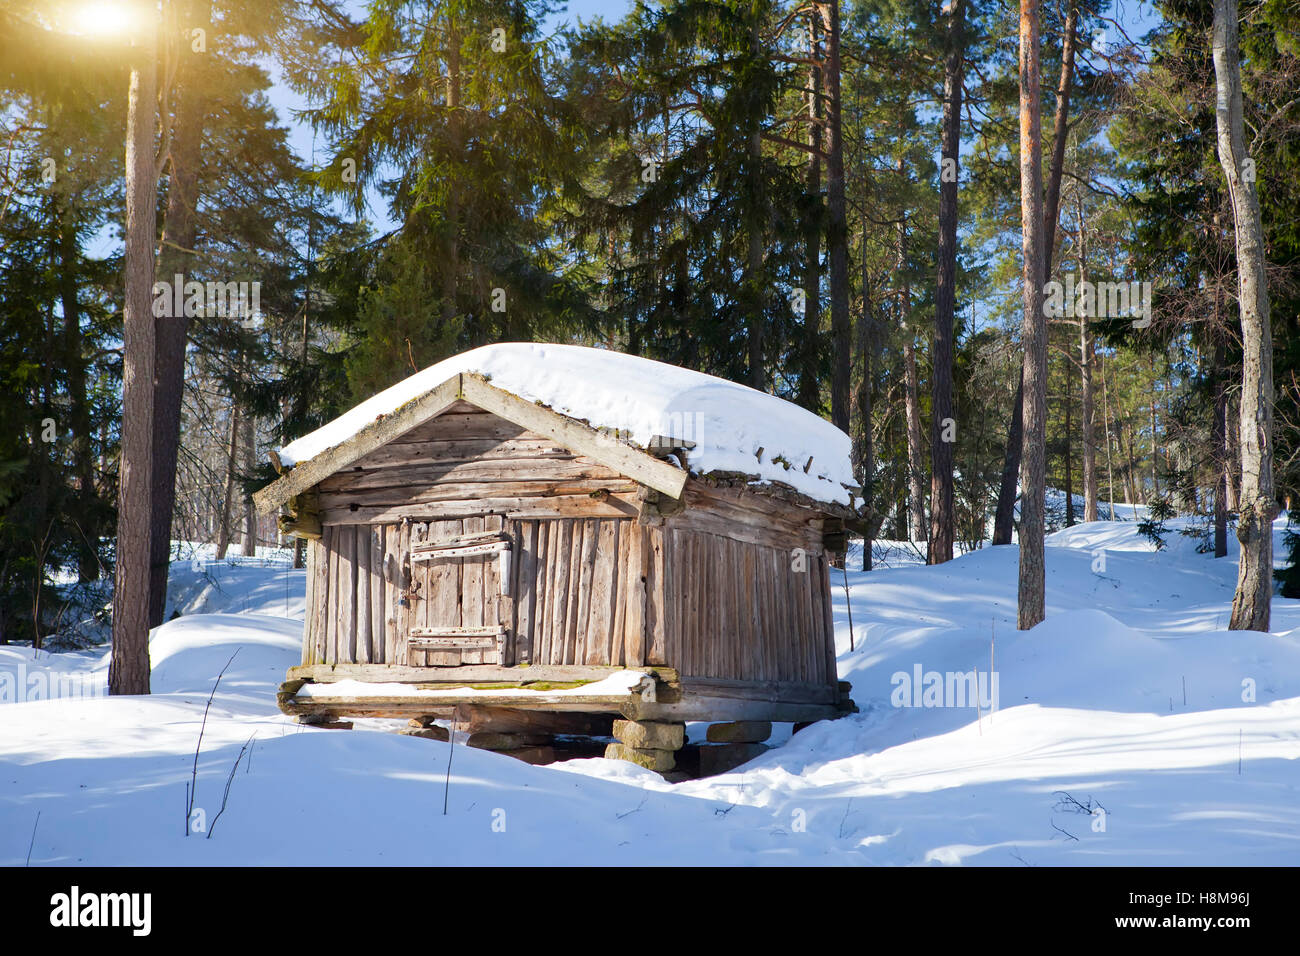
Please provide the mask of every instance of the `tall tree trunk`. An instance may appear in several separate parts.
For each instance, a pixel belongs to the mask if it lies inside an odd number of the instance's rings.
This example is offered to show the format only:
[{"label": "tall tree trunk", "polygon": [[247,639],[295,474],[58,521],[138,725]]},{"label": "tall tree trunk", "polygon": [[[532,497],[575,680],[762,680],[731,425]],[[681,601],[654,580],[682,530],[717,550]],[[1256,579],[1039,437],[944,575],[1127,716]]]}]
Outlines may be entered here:
[{"label": "tall tree trunk", "polygon": [[[1228,428],[1225,438],[1228,454],[1226,465],[1228,485],[1226,491],[1226,499],[1229,513],[1239,512],[1242,470],[1241,465],[1239,428]],[[1232,422],[1240,418],[1240,402],[1234,411],[1232,401],[1229,397],[1228,419]]]},{"label": "tall tree trunk", "polygon": [[1024,444],[1021,469],[1021,513],[1019,549],[1018,629],[1027,631],[1043,620],[1045,613],[1045,558],[1044,547],[1046,400],[1047,372],[1047,325],[1042,303],[1044,278],[1043,219],[1041,153],[1041,115],[1038,0],[1021,0],[1019,21],[1020,167],[1023,243],[1023,340],[1025,352],[1024,393]]},{"label": "tall tree trunk", "polygon": [[927,564],[936,565],[952,560],[955,533],[953,458],[954,421],[953,412],[953,348],[957,243],[958,189],[957,178],[964,65],[964,0],[955,0],[949,22],[945,60],[941,161],[948,175],[941,176],[938,221],[939,226],[931,387],[932,394],[931,425],[931,519]]},{"label": "tall tree trunk", "polygon": [[216,561],[224,560],[228,549],[231,536],[231,516],[235,491],[236,468],[241,415],[239,405],[233,402],[231,409],[230,429],[222,505],[218,527],[218,536],[216,550]]},{"label": "tall tree trunk", "polygon": [[[445,215],[447,262],[443,265],[442,286],[442,319],[449,327],[459,313],[458,302],[458,278],[460,269],[458,184],[453,180],[449,185]],[[461,121],[459,114],[461,91],[461,66],[460,45],[462,41],[459,30],[449,17],[447,25],[447,69],[446,92],[447,121],[453,150],[459,148]],[[472,331],[476,344],[484,344],[477,340],[485,333],[480,322],[480,327]]]},{"label": "tall tree trunk", "polygon": [[1076,522],[1074,503],[1072,473],[1071,421],[1072,409],[1072,397],[1067,385],[1065,404],[1065,447],[1064,451],[1065,463],[1065,493],[1066,497],[1065,522],[1067,527],[1073,526]]},{"label": "tall tree trunk", "polygon": [[1053,153],[1048,177],[1044,213],[1044,282],[1050,273],[1055,249],[1055,240],[1059,219],[1060,193],[1069,128],[1068,115],[1074,71],[1075,49],[1075,35],[1078,23],[1078,6],[1071,1],[1063,27],[1061,69],[1056,96],[1053,133]]},{"label": "tall tree trunk", "polygon": [[824,78],[828,101],[827,118],[828,139],[827,164],[829,290],[831,310],[832,358],[832,423],[842,430],[849,431],[851,328],[849,309],[848,238],[841,118],[840,49],[840,19],[839,0],[829,0],[821,4],[826,41],[825,72]]},{"label": "tall tree trunk", "polygon": [[[1214,350],[1214,415],[1212,431],[1213,461],[1216,478],[1214,506],[1214,557],[1219,558],[1227,555],[1227,509],[1226,498],[1228,479],[1228,459],[1226,437],[1228,424],[1227,377],[1222,371],[1226,362],[1226,351],[1221,341],[1217,341]],[[1219,316],[1219,297],[1216,289],[1216,321]],[[1216,330],[1216,339],[1220,336]]]},{"label": "tall tree trunk", "polygon": [[[257,529],[257,519],[255,507],[250,496],[241,492],[240,496],[243,507],[243,528],[241,553],[244,557],[256,557]],[[251,474],[256,468],[256,422],[252,413],[244,416],[241,441],[244,451],[244,466],[246,473]]]},{"label": "tall tree trunk", "polygon": [[857,465],[866,506],[866,519],[864,523],[862,571],[872,570],[872,552],[875,526],[874,489],[874,450],[872,428],[872,385],[875,339],[871,307],[870,284],[867,266],[867,228],[864,222],[861,246],[861,306],[856,337],[861,373],[857,397],[858,439]]},{"label": "tall tree trunk", "polygon": [[924,451],[922,443],[920,417],[918,376],[913,331],[909,325],[905,330],[904,346],[905,380],[905,410],[907,439],[909,540],[924,541],[927,533],[924,505]]},{"label": "tall tree trunk", "polygon": [[[1096,463],[1094,408],[1092,373],[1095,352],[1093,336],[1086,316],[1079,318],[1080,347],[1082,476],[1084,497],[1084,522],[1094,522],[1098,520],[1098,479]],[[1086,228],[1083,216],[1082,200],[1080,196],[1076,203],[1079,233],[1079,278],[1081,282],[1087,280],[1087,261]]]},{"label": "tall tree trunk", "polygon": [[[764,302],[766,281],[763,270],[763,235],[756,215],[748,225],[747,250],[744,284],[745,293],[749,300],[748,333],[748,358],[749,386],[760,391],[767,391],[767,379],[763,356],[765,344],[764,328],[766,311]],[[755,128],[749,139],[749,160],[755,176],[762,157],[761,129]]]},{"label": "tall tree trunk", "polygon": [[1240,442],[1242,462],[1241,504],[1236,533],[1241,545],[1238,579],[1229,629],[1269,630],[1273,576],[1272,522],[1277,513],[1273,482],[1273,384],[1270,306],[1265,269],[1265,256],[1261,217],[1254,179],[1242,176],[1242,168],[1247,156],[1244,143],[1241,84],[1238,51],[1238,10],[1236,0],[1214,0],[1213,56],[1217,90],[1216,117],[1218,153],[1232,201],[1238,275],[1238,299],[1243,348],[1243,383],[1240,402]]},{"label": "tall tree trunk", "polygon": [[993,546],[1010,544],[1014,525],[1014,513],[1023,441],[1024,363],[1022,359],[1016,392],[1013,401],[1012,414],[1007,443],[1004,453],[1004,461],[994,521]]},{"label": "tall tree trunk", "polygon": [[[155,317],[156,361],[154,384],[154,450],[151,485],[154,506],[151,523],[149,607],[150,627],[161,625],[165,607],[171,548],[177,464],[189,319],[182,313]],[[196,235],[197,187],[203,124],[207,111],[200,78],[195,74],[194,54],[188,54],[177,101],[175,126],[171,142],[168,193],[158,265],[158,279],[168,283],[189,281]],[[209,20],[208,4],[195,4],[203,25]]]},{"label": "tall tree trunk", "polygon": [[821,212],[821,154],[823,147],[821,111],[821,92],[819,18],[810,14],[808,21],[810,60],[809,79],[810,90],[806,98],[809,115],[808,134],[809,151],[806,175],[806,190],[810,198],[808,219],[805,225],[805,240],[803,340],[799,347],[802,357],[796,401],[802,407],[815,411],[820,411],[820,393],[818,341],[820,337],[821,235],[823,227]]},{"label": "tall tree trunk", "polygon": [[1106,458],[1108,477],[1109,520],[1115,521],[1113,471],[1111,423],[1108,402],[1108,391],[1105,370],[1106,366],[1103,359],[1100,364],[1103,394],[1103,407],[1104,429],[1106,441]]},{"label": "tall tree trunk", "polygon": [[59,287],[63,318],[63,351],[66,363],[73,465],[77,481],[77,518],[79,526],[79,539],[75,546],[79,581],[97,580],[99,573],[99,560],[96,546],[101,536],[97,516],[99,508],[94,480],[94,465],[90,410],[87,394],[86,358],[82,353],[81,310],[78,298],[78,284],[80,251],[73,212],[70,206],[65,206],[59,223],[58,254],[60,265]]},{"label": "tall tree trunk", "polygon": [[[1224,302],[1225,296],[1221,274],[1215,274],[1214,279],[1214,322],[1213,326],[1214,354],[1213,366],[1215,401],[1213,432],[1214,464],[1216,469],[1214,520],[1214,554],[1216,558],[1227,556],[1228,515],[1236,503],[1229,501],[1233,458],[1231,441],[1229,383],[1225,368],[1227,359],[1225,341]],[[1214,217],[1214,236],[1221,251],[1223,235],[1218,213]]]},{"label": "tall tree trunk", "polygon": [[155,34],[151,7],[138,5],[149,23],[130,73],[125,164],[126,176],[125,289],[123,356],[123,390],[116,557],[109,692],[115,695],[148,694],[150,690],[149,629],[150,536],[153,508],[151,492],[154,406],[153,389],[155,350],[152,304],[157,176],[154,158],[156,118]]},{"label": "tall tree trunk", "polygon": [[[922,542],[927,539],[924,503],[924,457],[919,400],[919,380],[915,349],[915,331],[911,322],[911,293],[906,271],[907,249],[907,227],[905,214],[897,226],[896,251],[896,270],[899,280],[897,295],[899,325],[904,333],[903,343],[907,458],[908,506],[909,522],[908,539]],[[904,160],[900,157],[896,164],[900,175],[904,170]]]},{"label": "tall tree trunk", "polygon": [[1151,436],[1151,468],[1152,498],[1158,498],[1160,494],[1157,467],[1158,463],[1157,404],[1155,394],[1155,369],[1154,358],[1151,357],[1149,365],[1152,375],[1151,398],[1149,404],[1149,412]]},{"label": "tall tree trunk", "polygon": [[1094,341],[1086,320],[1082,320],[1080,324],[1081,386],[1082,393],[1081,406],[1081,439],[1082,477],[1084,500],[1084,522],[1094,522],[1098,520],[1098,506],[1099,484],[1097,470],[1095,439],[1095,400],[1093,392],[1092,369],[1094,358]]},{"label": "tall tree trunk", "polygon": [[1126,459],[1126,466],[1124,472],[1126,503],[1132,505],[1139,504],[1139,496],[1136,482],[1138,473],[1137,464],[1135,458],[1135,442],[1132,427],[1125,423],[1121,423],[1119,434],[1121,447]]},{"label": "tall tree trunk", "polygon": [[[1071,2],[1063,29],[1061,71],[1058,84],[1054,125],[1053,153],[1048,178],[1046,202],[1043,206],[1043,283],[1050,273],[1059,213],[1060,184],[1062,180],[1068,129],[1068,111],[1074,72],[1075,36],[1078,20],[1077,6]],[[1013,406],[996,509],[992,545],[1010,544],[1013,527],[1017,479],[1021,467],[1024,427],[1024,358]]]}]

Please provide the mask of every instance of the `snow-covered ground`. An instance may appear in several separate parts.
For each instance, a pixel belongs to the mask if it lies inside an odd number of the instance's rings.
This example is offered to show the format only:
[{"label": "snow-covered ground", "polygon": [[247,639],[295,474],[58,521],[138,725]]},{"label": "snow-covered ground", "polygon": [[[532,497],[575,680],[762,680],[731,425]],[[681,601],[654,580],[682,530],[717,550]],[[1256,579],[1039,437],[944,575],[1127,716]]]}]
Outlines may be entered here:
[{"label": "snow-covered ground", "polygon": [[[847,572],[852,634],[843,578],[834,578],[840,674],[851,682],[861,714],[772,738],[781,745],[730,775],[672,785],[632,764],[590,759],[536,768],[501,755],[391,733],[393,722],[360,720],[352,732],[301,727],[276,711],[273,691],[300,653],[304,576],[279,560],[174,568],[172,603],[183,613],[153,634],[153,695],[147,698],[101,698],[108,664],[103,649],[53,655],[0,647],[0,699],[24,695],[16,686],[57,689],[61,698],[0,705],[0,865],[45,864],[558,864],[1295,864],[1300,861],[1300,602],[1275,597],[1272,634],[1226,631],[1236,570],[1235,553],[1216,561],[1174,530],[1160,553],[1138,534],[1131,520],[1074,526],[1050,537],[1047,561],[1048,620],[1030,633],[1014,630],[1017,549],[985,547],[935,569],[902,559],[868,574]],[[926,701],[927,676],[972,671],[998,706],[894,706]],[[229,661],[202,731],[195,803],[207,830],[185,837],[186,798],[208,694]],[[950,682],[937,697],[950,705],[961,683]]]}]

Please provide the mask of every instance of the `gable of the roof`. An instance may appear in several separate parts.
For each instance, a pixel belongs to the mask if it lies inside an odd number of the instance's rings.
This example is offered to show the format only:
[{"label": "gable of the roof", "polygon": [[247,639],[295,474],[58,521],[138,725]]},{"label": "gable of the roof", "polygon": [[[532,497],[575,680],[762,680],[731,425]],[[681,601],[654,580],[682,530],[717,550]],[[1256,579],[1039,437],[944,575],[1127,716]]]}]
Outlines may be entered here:
[{"label": "gable of the roof", "polygon": [[459,401],[465,401],[492,414],[551,439],[578,454],[582,454],[672,499],[680,498],[687,476],[685,471],[584,422],[576,420],[491,384],[483,376],[472,373],[458,373],[387,415],[375,419],[347,439],[292,467],[288,472],[252,496],[258,513],[266,514],[378,448],[439,415]]}]

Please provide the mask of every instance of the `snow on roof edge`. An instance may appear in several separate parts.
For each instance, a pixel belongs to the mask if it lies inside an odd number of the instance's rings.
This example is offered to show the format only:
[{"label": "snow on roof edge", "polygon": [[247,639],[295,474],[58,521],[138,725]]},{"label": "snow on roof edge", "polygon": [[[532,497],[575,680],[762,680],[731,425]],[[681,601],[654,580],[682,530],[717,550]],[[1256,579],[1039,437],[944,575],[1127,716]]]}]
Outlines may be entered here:
[{"label": "snow on roof edge", "polygon": [[[287,467],[302,464],[347,441],[370,424],[397,411],[460,373],[480,374],[497,387],[595,427],[612,429],[636,446],[646,448],[657,435],[696,443],[687,456],[691,474],[725,473],[752,476],[759,482],[784,485],[816,501],[852,504],[847,488],[857,486],[850,464],[850,438],[828,421],[790,402],[725,379],[636,356],[585,346],[533,343],[501,343],[467,351],[422,370],[366,400],[325,425],[279,449],[280,462]],[[802,468],[812,459],[807,474]]]}]

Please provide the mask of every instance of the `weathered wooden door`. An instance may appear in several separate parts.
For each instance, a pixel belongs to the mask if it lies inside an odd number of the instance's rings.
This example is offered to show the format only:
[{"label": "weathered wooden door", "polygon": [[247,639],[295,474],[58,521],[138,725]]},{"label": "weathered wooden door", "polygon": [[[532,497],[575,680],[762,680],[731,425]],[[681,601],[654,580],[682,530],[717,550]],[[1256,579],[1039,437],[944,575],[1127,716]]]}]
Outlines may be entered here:
[{"label": "weathered wooden door", "polygon": [[498,664],[507,663],[511,610],[509,589],[512,546],[501,516],[485,516],[460,519],[404,522],[403,535],[410,579],[406,594],[405,634],[406,664],[413,666],[445,667],[466,664]]}]

